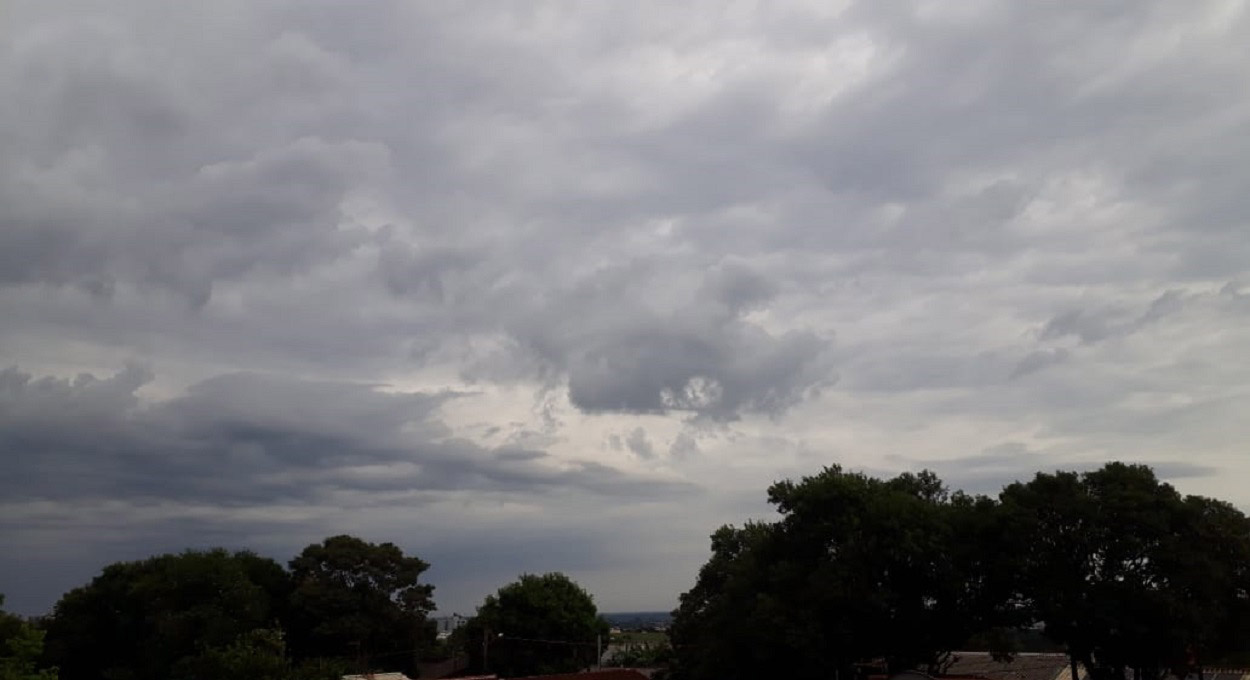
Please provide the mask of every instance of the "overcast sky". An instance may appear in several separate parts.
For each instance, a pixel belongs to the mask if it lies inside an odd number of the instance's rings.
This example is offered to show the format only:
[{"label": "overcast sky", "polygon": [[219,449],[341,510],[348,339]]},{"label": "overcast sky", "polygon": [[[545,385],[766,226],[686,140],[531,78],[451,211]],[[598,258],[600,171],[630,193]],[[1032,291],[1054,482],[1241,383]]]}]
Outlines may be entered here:
[{"label": "overcast sky", "polygon": [[17,612],[41,613],[108,562],[188,547],[250,547],[284,562],[306,544],[341,531],[395,543],[427,560],[441,611],[464,613],[520,572],[565,571],[587,587],[605,610],[669,609],[692,583],[717,526],[768,515],[766,485],[835,463],[881,475],[931,467],[954,487],[985,493],[1038,470],[1085,469],[1111,459],[1149,463],[1183,491],[1250,503],[1250,12],[1245,2],[514,2],[17,2],[0,6],[0,589]]}]

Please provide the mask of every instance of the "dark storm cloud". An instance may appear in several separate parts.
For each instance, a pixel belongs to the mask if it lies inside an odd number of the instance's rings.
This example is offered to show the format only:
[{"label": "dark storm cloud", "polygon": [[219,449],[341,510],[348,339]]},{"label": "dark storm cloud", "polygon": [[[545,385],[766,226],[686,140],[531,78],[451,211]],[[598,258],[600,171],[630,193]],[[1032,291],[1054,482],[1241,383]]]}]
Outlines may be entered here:
[{"label": "dark storm cloud", "polygon": [[[572,403],[589,413],[686,411],[719,419],[783,412],[833,379],[829,333],[801,327],[783,332],[761,327],[743,312],[769,303],[796,274],[760,255],[851,257],[833,271],[904,271],[950,277],[1063,239],[1023,228],[1018,219],[1044,192],[1047,176],[1092,158],[1115,159],[1131,171],[1118,191],[1169,181],[1161,145],[1129,143],[1167,115],[1183,116],[1168,88],[1196,89],[1172,68],[1147,81],[1143,71],[1112,72],[1099,83],[1062,56],[1069,49],[1111,69],[1114,49],[1069,41],[1075,25],[1111,24],[1108,41],[1132,43],[1138,35],[1121,22],[1144,17],[1138,29],[1150,33],[1163,19],[1124,7],[1081,10],[1022,5],[952,18],[858,6],[841,15],[776,9],[755,19],[670,34],[673,58],[706,54],[712,69],[745,68],[684,108],[658,99],[653,110],[637,109],[618,69],[633,56],[652,56],[629,40],[655,29],[649,13],[580,10],[549,26],[536,11],[380,7],[350,11],[315,5],[272,8],[213,25],[249,66],[213,61],[214,46],[180,33],[195,18],[174,20],[167,35],[130,43],[170,17],[124,11],[59,22],[30,10],[47,34],[15,43],[7,72],[10,86],[33,92],[25,111],[44,112],[46,135],[9,127],[24,154],[45,166],[38,174],[7,165],[7,275],[13,283],[71,284],[104,296],[124,285],[161,286],[202,307],[225,286],[237,295],[274,284],[293,336],[252,345],[298,357],[311,337],[324,345],[302,359],[365,364],[380,352],[357,352],[328,327],[351,328],[408,312],[409,322],[370,328],[367,337],[391,358],[421,362],[475,334],[498,335],[512,350],[501,363],[468,356],[475,379],[518,377],[566,381]],[[870,50],[865,73],[846,73],[845,96],[797,114],[786,108],[792,82],[776,76],[796,51],[828,48],[830,36],[850,36],[832,47]],[[413,233],[363,230],[341,211],[362,188],[386,196]],[[309,271],[340,271],[334,323],[319,324],[328,311],[300,299],[320,292],[286,285]],[[1228,101],[1224,69],[1186,51],[1175,65],[1207,66],[1211,80],[1192,95],[1213,106]],[[1096,315],[1067,311],[1045,333],[1094,339],[1109,331]],[[672,230],[641,251],[620,237],[654,219],[670,220]],[[715,51],[736,39],[771,49],[738,64]],[[682,306],[632,302],[673,293],[638,282],[654,276],[685,293]],[[945,181],[981,173],[991,177],[984,186],[950,197]],[[731,212],[742,205],[764,211],[766,228],[745,228]],[[573,69],[550,51],[560,43],[582,50],[588,61]],[[866,226],[882,207],[898,205],[903,214],[881,229]],[[598,46],[589,36],[610,26],[626,31],[622,40]],[[379,286],[398,298],[392,314],[371,297]],[[1125,99],[1151,104],[1127,118],[1112,103]],[[681,83],[659,68],[656,82],[680,95]],[[167,69],[151,69],[142,57],[169,52]],[[678,279],[687,271],[712,272],[703,284]],[[58,49],[68,39],[85,45],[76,55]],[[609,262],[587,272],[588,253]],[[179,324],[155,320],[162,334]]]},{"label": "dark storm cloud", "polygon": [[[141,557],[155,552],[221,545],[256,548],[282,559],[354,517],[376,516],[373,527],[449,502],[500,503],[545,496],[553,502],[580,495],[631,503],[653,502],[698,492],[694,484],[636,475],[592,461],[556,460],[544,452],[507,447],[486,448],[455,437],[436,415],[440,406],[465,394],[382,392],[371,386],[255,374],[226,374],[195,384],[181,396],[148,404],[134,396],[154,376],[134,365],[106,379],[83,375],[73,379],[37,378],[13,368],[0,371],[0,456],[6,471],[0,486],[6,509],[0,533],[23,556],[0,567],[13,607],[30,612],[44,611],[58,592],[86,579],[106,561]],[[452,592],[462,601],[475,596],[480,579],[501,579],[502,572],[460,562],[447,529],[411,518],[399,522],[410,529],[378,538],[410,544],[409,531],[421,528],[413,549],[451,574],[470,568],[478,580],[453,583]],[[603,564],[609,553],[590,527],[582,526],[581,564]],[[547,531],[557,522],[547,519],[529,528],[531,546],[545,541],[569,546],[570,531]],[[489,528],[489,523],[469,532],[495,547],[518,539],[518,528]],[[372,537],[377,528],[347,524],[346,528]],[[549,562],[562,551],[547,552]]]},{"label": "dark storm cloud", "polygon": [[760,276],[736,264],[719,265],[702,274],[665,271],[652,262],[605,267],[569,289],[555,293],[558,303],[534,310],[532,315],[517,319],[513,336],[519,339],[518,351],[536,356],[542,363],[567,370],[570,402],[587,412],[663,413],[674,409],[718,419],[732,419],[744,411],[777,415],[832,380],[827,341],[806,330],[774,334],[743,319],[745,313],[772,297],[771,285]]},{"label": "dark storm cloud", "polygon": [[367,386],[251,374],[224,375],[196,384],[183,396],[141,407],[133,393],[152,377],[139,368],[129,368],[107,379],[82,376],[74,380],[36,379],[13,368],[0,372],[0,456],[11,464],[2,486],[7,500],[123,499],[146,502],[170,500],[236,505],[279,503],[337,502],[336,494],[359,492],[350,502],[369,504],[369,493],[463,491],[523,493],[565,489],[632,497],[656,497],[682,490],[682,485],[635,477],[593,461],[554,462],[541,452],[507,449],[489,450],[457,438],[432,413],[455,394],[384,393]]},{"label": "dark storm cloud", "polygon": [[[448,31],[429,31],[429,44],[396,30],[396,24],[426,25],[397,6],[349,13],[318,7],[256,12],[251,22],[229,21],[216,26],[218,39],[237,48],[248,71],[233,61],[206,68],[217,48],[189,35],[183,44],[173,43],[185,17],[94,14],[66,23],[30,12],[53,36],[17,42],[6,67],[11,86],[24,90],[46,79],[20,114],[45,113],[44,126],[67,134],[37,136],[18,126],[6,129],[23,153],[43,167],[34,174],[18,163],[0,164],[0,190],[8,201],[0,241],[10,285],[72,285],[113,301],[119,308],[149,305],[129,291],[169,291],[199,309],[225,293],[224,302],[204,315],[244,304],[236,323],[270,325],[253,292],[269,290],[286,311],[329,293],[336,305],[311,304],[285,317],[293,338],[276,338],[272,327],[235,336],[270,335],[271,342],[253,342],[247,353],[272,348],[304,361],[368,362],[371,352],[353,353],[343,331],[406,312],[410,321],[367,334],[395,359],[420,362],[474,334],[501,334],[524,353],[508,371],[568,379],[573,403],[589,412],[683,410],[725,419],[746,412],[780,413],[828,375],[818,358],[827,340],[803,329],[777,336],[740,317],[775,294],[775,282],[719,254],[673,258],[655,271],[665,277],[693,267],[708,270],[706,281],[683,293],[687,309],[621,308],[612,298],[634,294],[628,280],[612,291],[599,280],[621,276],[608,271],[573,273],[587,249],[616,247],[588,240],[626,219],[574,184],[549,195],[573,149],[541,143],[543,117],[555,113],[537,102],[580,86],[554,63],[517,61],[516,52],[532,47],[506,39],[484,44],[481,61],[445,60],[454,35],[476,30],[473,15],[433,12]],[[407,226],[366,230],[344,211],[363,192],[390,201]],[[560,221],[528,219],[524,213],[569,198],[587,202],[603,225],[590,229]],[[601,333],[579,333],[574,345],[549,330],[573,306]],[[462,229],[455,224],[481,222],[484,208],[494,205],[519,221],[495,238],[494,227]],[[632,159],[628,146],[605,145],[600,172],[616,161],[652,173],[656,159]],[[387,73],[403,64],[403,83],[381,88],[367,73]],[[186,322],[149,317],[156,333],[177,335]],[[79,41],[88,53],[126,57],[90,59],[58,49],[67,40]],[[171,21],[167,34],[134,43],[159,18]],[[162,112],[162,126],[142,125],[136,107]],[[634,218],[665,209],[629,200]],[[380,287],[395,296],[393,313],[374,298]],[[530,167],[509,170],[517,155],[533,156]],[[146,60],[169,51],[166,68],[153,68]],[[504,13],[523,28],[531,20],[522,13]],[[715,385],[716,396],[701,394],[699,384]],[[511,110],[515,126],[497,113]]]}]

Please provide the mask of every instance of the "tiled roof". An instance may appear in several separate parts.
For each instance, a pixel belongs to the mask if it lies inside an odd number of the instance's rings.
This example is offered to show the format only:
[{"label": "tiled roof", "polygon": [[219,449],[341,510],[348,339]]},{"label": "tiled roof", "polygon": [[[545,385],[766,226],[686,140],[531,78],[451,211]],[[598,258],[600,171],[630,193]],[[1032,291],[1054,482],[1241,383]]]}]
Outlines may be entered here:
[{"label": "tiled roof", "polygon": [[952,676],[968,676],[993,680],[1071,680],[1071,675],[1068,657],[1064,654],[1037,653],[1033,654],[1019,654],[1010,662],[996,662],[989,653],[983,652],[953,652],[954,662],[945,673]]},{"label": "tiled roof", "polygon": [[[1203,676],[1203,680],[1247,680],[1250,676],[1250,670],[1246,669],[1226,669],[1218,668],[1216,669],[1204,669]],[[1192,673],[1185,680],[1197,680],[1198,677],[1196,673]]]},{"label": "tiled roof", "polygon": [[[1024,653],[1016,655],[1012,662],[996,662],[987,652],[953,652],[954,661],[944,676],[948,678],[995,680],[1072,680],[1070,663],[1066,653]],[[1250,680],[1250,669],[1209,668],[1204,670],[1203,680]],[[1088,672],[1080,666],[1077,680],[1088,680]],[[1196,673],[1188,676],[1185,680],[1199,680]],[[1132,675],[1126,672],[1126,679]]]}]

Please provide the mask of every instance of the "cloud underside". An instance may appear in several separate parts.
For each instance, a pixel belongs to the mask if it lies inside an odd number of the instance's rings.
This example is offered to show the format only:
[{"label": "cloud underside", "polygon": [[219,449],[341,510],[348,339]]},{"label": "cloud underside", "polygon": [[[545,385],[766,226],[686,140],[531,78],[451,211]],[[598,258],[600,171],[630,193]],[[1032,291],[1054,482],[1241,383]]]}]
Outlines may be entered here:
[{"label": "cloud underside", "polygon": [[457,437],[435,415],[440,404],[463,395],[383,392],[366,385],[312,381],[258,374],[226,374],[189,387],[185,395],[150,405],[140,405],[134,393],[152,378],[142,368],[132,367],[103,380],[85,374],[74,380],[38,379],[11,369],[0,373],[0,446],[9,462],[1,491],[8,502],[124,499],[144,503],[170,502],[232,506],[401,503],[418,506],[445,491],[525,496],[558,490],[634,498],[661,497],[689,489],[686,484],[629,474],[593,461],[554,460],[544,452],[508,447],[487,448]]}]

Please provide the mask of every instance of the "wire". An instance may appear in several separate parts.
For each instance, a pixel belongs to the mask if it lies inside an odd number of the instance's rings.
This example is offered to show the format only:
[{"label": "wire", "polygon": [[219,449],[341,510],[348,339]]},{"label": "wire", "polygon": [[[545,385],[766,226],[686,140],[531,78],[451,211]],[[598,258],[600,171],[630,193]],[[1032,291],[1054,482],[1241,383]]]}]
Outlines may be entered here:
[{"label": "wire", "polygon": [[597,647],[601,644],[597,642],[583,642],[560,640],[553,640],[517,637],[500,635],[494,640],[506,640],[526,642],[532,642],[550,644],[559,644],[573,646],[582,646]]},{"label": "wire", "polygon": [[[502,640],[511,641],[566,645],[573,646],[578,646],[597,647],[599,643],[593,642],[581,642],[562,640],[553,640],[499,635],[493,638],[490,638],[492,642]],[[374,659],[413,654],[424,650],[427,648],[414,648],[410,649],[379,653],[371,653],[367,655],[369,659]]]}]

